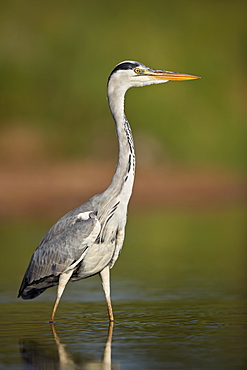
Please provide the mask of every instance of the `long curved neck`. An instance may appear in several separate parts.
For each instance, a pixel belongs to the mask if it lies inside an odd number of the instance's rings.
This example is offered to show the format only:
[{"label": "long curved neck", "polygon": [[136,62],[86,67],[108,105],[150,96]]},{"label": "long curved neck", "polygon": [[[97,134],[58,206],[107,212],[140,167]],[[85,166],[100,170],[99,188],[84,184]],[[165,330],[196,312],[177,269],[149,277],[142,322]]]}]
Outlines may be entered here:
[{"label": "long curved neck", "polygon": [[108,88],[108,100],[110,109],[116,125],[116,130],[118,139],[119,147],[119,151],[118,164],[110,185],[106,192],[111,194],[112,197],[120,196],[123,195],[122,199],[127,204],[131,195],[134,181],[135,163],[135,155],[133,138],[130,126],[124,113],[124,99],[126,88],[119,86],[112,86],[111,81],[109,81]]}]

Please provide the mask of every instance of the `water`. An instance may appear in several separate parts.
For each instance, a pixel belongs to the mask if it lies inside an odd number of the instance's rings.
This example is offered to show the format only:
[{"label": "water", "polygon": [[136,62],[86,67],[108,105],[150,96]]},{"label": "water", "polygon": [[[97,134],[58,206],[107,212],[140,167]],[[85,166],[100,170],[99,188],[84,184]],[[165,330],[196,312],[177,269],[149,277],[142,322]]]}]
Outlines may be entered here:
[{"label": "water", "polygon": [[[239,233],[240,217],[234,212],[228,215],[224,212],[214,217],[196,214],[175,216],[171,222],[174,228],[167,228],[165,235],[161,225],[167,222],[167,215],[154,215],[145,223],[146,216],[137,216],[133,225],[130,221],[129,234],[124,251],[112,272],[112,297],[115,320],[114,327],[109,327],[106,307],[99,278],[95,277],[69,285],[66,290],[58,309],[54,326],[48,323],[56,292],[55,288],[49,289],[34,301],[24,301],[16,298],[16,292],[33,248],[33,239],[43,232],[41,224],[2,225],[3,241],[8,241],[8,247],[2,254],[0,292],[0,369],[149,369],[245,369],[247,365],[247,328],[245,280],[244,240]],[[16,234],[8,233],[14,228]],[[140,231],[139,224],[144,226]],[[173,217],[169,213],[169,221]]]},{"label": "water", "polygon": [[[130,282],[126,280],[126,291],[123,291],[124,282],[114,282],[113,291],[121,290],[121,293],[113,294],[114,310],[116,321],[113,329],[111,355],[113,368],[124,369],[244,369],[246,364],[247,343],[246,326],[246,301],[237,296],[224,295],[217,298],[215,294],[201,294],[197,291],[181,291],[166,295],[157,290],[145,292],[139,285],[137,299],[135,293],[136,287],[131,291]],[[101,363],[108,337],[108,324],[106,307],[100,289],[100,283],[96,278],[87,284],[83,282],[71,285],[68,289],[58,309],[55,327],[56,335],[48,320],[52,307],[53,289],[43,297],[31,302],[16,301],[13,297],[1,304],[1,334],[0,369],[34,369],[67,368],[98,369],[100,362],[103,370],[112,368]],[[82,294],[88,298],[83,300]],[[64,366],[69,360],[69,366]]]}]

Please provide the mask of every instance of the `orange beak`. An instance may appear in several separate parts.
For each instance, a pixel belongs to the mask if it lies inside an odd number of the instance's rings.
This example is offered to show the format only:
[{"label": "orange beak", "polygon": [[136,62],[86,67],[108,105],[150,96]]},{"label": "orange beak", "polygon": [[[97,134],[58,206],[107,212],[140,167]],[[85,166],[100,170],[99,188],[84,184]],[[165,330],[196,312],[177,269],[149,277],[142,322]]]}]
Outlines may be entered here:
[{"label": "orange beak", "polygon": [[181,81],[198,79],[201,77],[193,75],[192,75],[174,72],[157,70],[150,70],[149,76],[153,77],[154,79],[161,80]]}]

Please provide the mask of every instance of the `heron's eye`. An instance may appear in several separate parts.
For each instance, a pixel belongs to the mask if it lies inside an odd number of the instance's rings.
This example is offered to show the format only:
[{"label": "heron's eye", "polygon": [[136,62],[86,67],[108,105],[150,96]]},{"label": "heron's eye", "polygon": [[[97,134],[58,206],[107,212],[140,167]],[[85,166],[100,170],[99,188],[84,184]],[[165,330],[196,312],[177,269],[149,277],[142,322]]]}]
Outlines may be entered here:
[{"label": "heron's eye", "polygon": [[139,68],[135,68],[134,71],[135,73],[140,74],[141,73],[141,69]]}]

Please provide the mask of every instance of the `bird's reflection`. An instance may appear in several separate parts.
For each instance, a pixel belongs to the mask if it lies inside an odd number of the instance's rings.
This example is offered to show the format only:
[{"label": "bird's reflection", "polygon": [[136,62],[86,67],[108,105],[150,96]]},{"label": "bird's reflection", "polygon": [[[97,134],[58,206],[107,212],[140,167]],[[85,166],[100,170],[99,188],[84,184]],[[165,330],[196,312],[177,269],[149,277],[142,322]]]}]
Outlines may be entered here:
[{"label": "bird's reflection", "polygon": [[77,356],[72,355],[66,348],[65,344],[61,343],[60,339],[56,331],[54,324],[50,324],[55,341],[57,350],[51,348],[47,349],[40,343],[36,341],[24,340],[20,341],[20,352],[25,363],[29,369],[59,369],[63,370],[72,369],[97,370],[101,370],[120,369],[119,366],[112,366],[111,361],[111,349],[113,329],[113,322],[109,323],[107,338],[101,361],[94,361],[84,354]]}]

